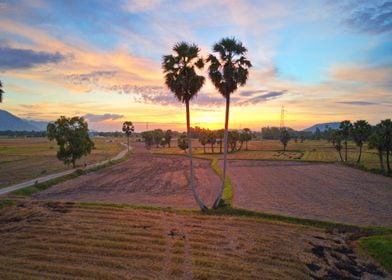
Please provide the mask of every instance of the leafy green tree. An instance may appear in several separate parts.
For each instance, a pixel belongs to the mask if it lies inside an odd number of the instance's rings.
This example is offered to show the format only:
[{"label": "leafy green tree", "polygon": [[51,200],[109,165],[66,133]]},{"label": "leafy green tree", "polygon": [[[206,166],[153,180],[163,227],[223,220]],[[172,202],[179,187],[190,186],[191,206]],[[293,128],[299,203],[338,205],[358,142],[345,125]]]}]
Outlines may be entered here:
[{"label": "leafy green tree", "polygon": [[134,127],[132,122],[130,121],[125,121],[123,124],[122,131],[126,134],[127,138],[127,143],[128,151],[129,153],[129,139],[130,135],[134,132]]},{"label": "leafy green tree", "polygon": [[352,124],[349,120],[345,120],[340,123],[340,127],[339,127],[341,134],[342,139],[345,147],[345,161],[347,161],[348,142],[350,135],[351,137],[352,132],[352,128],[353,128]]},{"label": "leafy green tree", "polygon": [[240,138],[241,142],[245,142],[246,146],[245,147],[246,150],[248,150],[248,140],[249,142],[252,138],[252,133],[250,129],[248,128],[244,128],[240,135]]},{"label": "leafy green tree", "polygon": [[184,151],[189,148],[188,143],[188,138],[186,134],[184,133],[180,135],[177,140],[178,142],[178,147],[182,150]]},{"label": "leafy green tree", "polygon": [[2,101],[4,92],[3,87],[1,80],[0,81],[0,104]]},{"label": "leafy green tree", "polygon": [[362,152],[363,143],[367,140],[371,133],[372,128],[371,127],[367,121],[363,120],[358,120],[353,124],[352,133],[353,139],[356,144],[359,148],[359,155],[356,163],[360,163]]},{"label": "leafy green tree", "polygon": [[380,129],[377,125],[373,133],[369,136],[368,141],[368,148],[371,149],[377,149],[378,153],[379,161],[382,172],[385,172],[385,169],[383,155],[385,147],[384,139],[383,139],[381,130]]},{"label": "leafy green tree", "polygon": [[283,146],[283,150],[286,151],[287,145],[291,138],[290,134],[287,129],[283,128],[282,130],[281,128],[280,142],[281,142]]},{"label": "leafy green tree", "polygon": [[341,153],[342,145],[342,139],[341,132],[338,130],[336,130],[332,132],[332,142],[335,148],[339,155],[341,161],[343,162],[343,158]]},{"label": "leafy green tree", "polygon": [[223,176],[222,186],[217,198],[214,203],[214,208],[218,208],[223,192],[226,175],[228,144],[229,109],[230,107],[230,95],[237,90],[238,86],[243,86],[245,85],[249,75],[249,68],[252,66],[250,61],[245,56],[247,50],[242,43],[234,38],[224,38],[213,46],[213,52],[218,53],[218,57],[212,54],[211,53],[206,61],[210,63],[208,71],[210,78],[215,87],[226,100],[225,128],[224,135],[224,153]]},{"label": "leafy green tree", "polygon": [[224,135],[224,129],[220,129],[216,131],[217,143],[218,141],[220,151],[218,152],[221,153],[222,153],[222,147]]},{"label": "leafy green tree", "polygon": [[141,135],[145,143],[146,148],[148,149],[152,148],[151,147],[154,143],[154,132],[152,131],[143,131]]},{"label": "leafy green tree", "polygon": [[208,145],[208,132],[207,130],[203,130],[199,133],[199,137],[198,139],[201,144],[203,147],[204,153],[206,153],[205,146],[207,143]]},{"label": "leafy green tree", "polygon": [[[230,152],[234,152],[239,151],[242,147],[243,141],[241,141],[240,136],[241,136],[239,132],[236,130],[231,130],[233,131],[229,131],[228,136],[228,141],[230,148]],[[240,142],[240,146],[238,147],[237,148],[238,142]]]},{"label": "leafy green tree", "polygon": [[156,148],[159,148],[159,144],[160,145],[162,144],[162,140],[164,140],[164,134],[162,130],[163,129],[157,129],[153,130],[153,141],[156,146]]},{"label": "leafy green tree", "polygon": [[201,209],[206,210],[208,209],[196,193],[193,173],[192,148],[190,125],[190,116],[189,103],[197,94],[205,83],[205,78],[202,76],[197,74],[195,70],[204,68],[204,63],[202,58],[200,55],[200,48],[195,44],[189,44],[185,42],[180,42],[175,45],[173,49],[174,55],[164,55],[162,65],[165,76],[165,83],[169,89],[173,92],[175,96],[180,102],[185,103],[186,109],[187,130],[188,142],[188,149],[190,164],[190,177],[192,192],[195,199]]},{"label": "leafy green tree", "polygon": [[75,168],[76,159],[77,160],[84,156],[90,154],[92,149],[94,148],[94,144],[90,138],[88,132],[88,125],[85,121],[83,117],[76,117],[68,118],[62,115],[58,120],[53,123],[49,123],[47,126],[47,135],[50,140],[56,140],[59,147],[57,154],[57,158],[62,161],[67,165],[71,164]]},{"label": "leafy green tree", "polygon": [[171,146],[171,141],[173,134],[172,130],[168,129],[170,130],[166,130],[164,138],[165,138],[165,141],[170,149]]},{"label": "leafy green tree", "polygon": [[208,142],[211,146],[212,153],[214,153],[214,145],[215,145],[217,140],[216,139],[216,132],[214,131],[208,130],[207,136],[208,138]]}]

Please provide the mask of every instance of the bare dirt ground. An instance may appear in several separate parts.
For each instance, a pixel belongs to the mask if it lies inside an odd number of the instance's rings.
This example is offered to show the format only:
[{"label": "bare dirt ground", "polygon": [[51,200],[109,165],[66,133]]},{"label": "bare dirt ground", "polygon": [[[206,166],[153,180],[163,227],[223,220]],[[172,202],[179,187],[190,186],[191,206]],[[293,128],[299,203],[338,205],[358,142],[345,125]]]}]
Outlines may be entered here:
[{"label": "bare dirt ground", "polygon": [[3,279],[102,279],[389,279],[389,275],[357,252],[352,232],[320,229],[291,224],[237,217],[214,216],[157,210],[125,209],[83,205],[71,203],[19,201],[16,205],[0,210],[0,274]]},{"label": "bare dirt ground", "polygon": [[[79,201],[121,203],[140,205],[165,206],[169,207],[190,208],[198,208],[193,198],[190,187],[188,166],[189,161],[187,157],[179,156],[154,155],[145,149],[143,143],[136,143],[134,152],[129,160],[123,162],[96,172],[81,176],[73,180],[70,180],[52,187],[47,190],[36,195],[35,199],[48,199],[70,201]],[[217,194],[220,184],[220,179],[211,168],[209,160],[194,159],[194,169],[197,188],[196,189],[202,199],[208,206],[212,205]]]},{"label": "bare dirt ground", "polygon": [[229,163],[228,172],[233,184],[234,206],[278,214],[332,221],[361,225],[392,226],[392,179],[382,176],[334,164],[308,163],[276,161],[232,160]]}]

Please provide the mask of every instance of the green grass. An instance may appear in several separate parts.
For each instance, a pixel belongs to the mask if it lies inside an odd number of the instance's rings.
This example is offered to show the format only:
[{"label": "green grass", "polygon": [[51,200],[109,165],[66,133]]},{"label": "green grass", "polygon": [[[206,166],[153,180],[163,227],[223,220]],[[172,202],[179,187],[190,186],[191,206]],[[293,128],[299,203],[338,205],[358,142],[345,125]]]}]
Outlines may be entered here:
[{"label": "green grass", "polygon": [[0,209],[1,209],[7,206],[12,205],[15,203],[13,200],[6,198],[7,199],[0,200]]},{"label": "green grass", "polygon": [[359,244],[362,249],[370,255],[378,262],[388,271],[392,274],[392,234],[388,234],[386,235],[376,235],[363,238],[359,240]]},{"label": "green grass", "polygon": [[[223,204],[228,206],[232,206],[233,194],[233,190],[231,181],[229,177],[227,175],[226,177],[224,187],[223,195],[222,196]],[[211,166],[215,173],[223,180],[223,170],[221,170],[218,166],[218,159],[212,159],[211,162]]]}]

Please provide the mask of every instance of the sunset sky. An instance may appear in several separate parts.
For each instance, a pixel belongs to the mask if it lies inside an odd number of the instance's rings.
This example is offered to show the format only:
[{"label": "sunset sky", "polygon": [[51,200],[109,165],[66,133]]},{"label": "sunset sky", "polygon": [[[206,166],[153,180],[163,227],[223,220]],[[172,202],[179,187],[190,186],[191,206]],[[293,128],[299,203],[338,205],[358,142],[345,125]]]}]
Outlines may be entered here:
[{"label": "sunset sky", "polygon": [[[129,120],[135,122],[137,131],[158,127],[185,130],[185,109],[164,86],[161,64],[162,55],[171,53],[171,49],[177,41],[197,43],[206,57],[213,45],[223,37],[237,37],[248,49],[248,56],[253,64],[247,85],[232,94],[230,128],[249,127],[257,131],[263,126],[279,125],[281,105],[286,107],[285,124],[299,130],[317,123],[335,121],[365,119],[374,124],[383,119],[392,117],[392,1],[302,1],[240,1],[220,0],[166,1],[162,0],[128,1],[49,1],[40,0],[6,1],[0,0],[0,77],[6,93],[0,107],[20,117],[41,120],[53,120],[61,116],[85,116],[91,128],[105,131],[120,130],[122,121]],[[212,128],[222,128],[224,121],[224,100],[208,80],[191,105],[191,124]]]}]

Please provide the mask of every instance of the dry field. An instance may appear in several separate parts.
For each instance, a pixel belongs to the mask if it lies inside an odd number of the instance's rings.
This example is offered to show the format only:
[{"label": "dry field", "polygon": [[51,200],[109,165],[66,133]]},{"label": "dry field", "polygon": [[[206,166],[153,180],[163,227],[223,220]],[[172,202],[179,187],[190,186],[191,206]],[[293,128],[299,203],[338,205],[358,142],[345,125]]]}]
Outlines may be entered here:
[{"label": "dry field", "polygon": [[212,216],[193,213],[171,212],[159,210],[124,209],[66,203],[21,201],[16,205],[0,209],[0,274],[2,279],[95,279],[347,279],[383,279],[388,275],[357,252],[352,234],[348,233],[256,219],[224,216]]},{"label": "dry field", "polygon": [[392,226],[392,178],[374,174],[335,164],[330,164],[280,161],[230,160],[228,167],[228,174],[233,186],[234,206],[272,213],[298,217],[309,218],[361,225]]},{"label": "dry field", "polygon": [[[36,195],[36,199],[46,199],[72,201],[106,202],[115,203],[124,203],[128,204],[161,206],[181,208],[198,208],[193,198],[190,187],[189,180],[188,158],[180,156],[170,156],[154,155],[144,148],[144,144],[140,143],[135,143],[135,149],[130,159],[116,165],[64,182]],[[194,168],[197,190],[201,198],[208,206],[212,205],[217,194],[220,184],[220,179],[210,167],[210,162],[206,160],[194,159]]]},{"label": "dry field", "polygon": [[[24,139],[20,138],[11,139],[7,138],[0,138],[0,188],[15,184],[57,172],[63,171],[69,168],[59,161],[56,156],[57,150],[57,146],[55,141],[52,142],[45,138],[28,138]],[[125,148],[119,144],[124,139],[119,139],[113,138],[113,142],[106,142],[107,138],[93,138],[96,147],[89,156],[83,158],[77,161],[77,165],[82,166],[106,160],[112,157]]]}]

